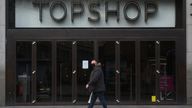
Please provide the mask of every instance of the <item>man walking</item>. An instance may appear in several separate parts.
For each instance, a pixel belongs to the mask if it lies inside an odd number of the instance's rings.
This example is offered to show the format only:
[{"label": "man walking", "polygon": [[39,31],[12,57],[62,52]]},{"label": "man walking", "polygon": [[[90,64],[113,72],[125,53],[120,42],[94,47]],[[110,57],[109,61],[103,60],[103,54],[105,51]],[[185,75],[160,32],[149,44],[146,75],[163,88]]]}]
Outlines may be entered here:
[{"label": "man walking", "polygon": [[103,72],[101,68],[101,64],[99,62],[98,64],[96,60],[92,60],[91,63],[93,66],[93,71],[92,71],[90,76],[90,80],[86,86],[87,90],[88,88],[90,92],[92,92],[91,100],[89,105],[88,108],[93,108],[94,105],[97,98],[98,97],[100,101],[103,106],[103,108],[107,108],[107,106],[104,94],[105,90],[104,77]]}]

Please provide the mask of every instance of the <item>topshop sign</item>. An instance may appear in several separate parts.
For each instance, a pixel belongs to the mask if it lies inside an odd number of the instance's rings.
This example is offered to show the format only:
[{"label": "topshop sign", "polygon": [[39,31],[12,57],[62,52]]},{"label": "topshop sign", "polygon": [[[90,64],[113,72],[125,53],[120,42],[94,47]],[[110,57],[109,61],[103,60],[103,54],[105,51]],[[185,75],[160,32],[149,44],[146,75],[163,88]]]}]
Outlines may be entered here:
[{"label": "topshop sign", "polygon": [[25,27],[26,28],[37,28],[41,27],[50,28],[90,28],[117,28],[121,27],[123,28],[146,27],[175,27],[175,1],[173,0],[115,0],[16,0],[16,7],[15,11],[16,19],[16,27],[21,28]]}]

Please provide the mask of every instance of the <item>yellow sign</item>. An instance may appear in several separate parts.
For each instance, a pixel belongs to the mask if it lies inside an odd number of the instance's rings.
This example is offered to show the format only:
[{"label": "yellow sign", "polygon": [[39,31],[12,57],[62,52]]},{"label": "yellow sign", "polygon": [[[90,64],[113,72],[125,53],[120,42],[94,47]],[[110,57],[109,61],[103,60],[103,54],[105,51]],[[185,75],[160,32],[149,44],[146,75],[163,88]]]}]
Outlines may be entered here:
[{"label": "yellow sign", "polygon": [[151,99],[152,102],[156,102],[156,96],[152,96]]}]

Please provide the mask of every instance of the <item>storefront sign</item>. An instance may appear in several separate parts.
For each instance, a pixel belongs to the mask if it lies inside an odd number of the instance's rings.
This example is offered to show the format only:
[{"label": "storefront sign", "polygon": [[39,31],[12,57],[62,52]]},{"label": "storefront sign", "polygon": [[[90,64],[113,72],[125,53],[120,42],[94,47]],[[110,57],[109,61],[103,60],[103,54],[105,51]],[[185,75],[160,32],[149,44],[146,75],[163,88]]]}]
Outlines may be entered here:
[{"label": "storefront sign", "polygon": [[149,1],[147,0],[143,1],[135,0],[16,0],[16,27],[62,27],[66,28],[71,27],[129,27],[127,28],[134,27],[175,27],[175,0],[153,0]]}]

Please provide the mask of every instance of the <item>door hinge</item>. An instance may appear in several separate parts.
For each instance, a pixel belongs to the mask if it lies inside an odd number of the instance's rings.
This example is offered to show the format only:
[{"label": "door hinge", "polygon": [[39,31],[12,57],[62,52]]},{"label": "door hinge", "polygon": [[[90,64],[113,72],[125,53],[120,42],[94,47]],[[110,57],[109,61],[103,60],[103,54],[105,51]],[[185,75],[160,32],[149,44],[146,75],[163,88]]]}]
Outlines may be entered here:
[{"label": "door hinge", "polygon": [[73,41],[72,45],[73,43],[73,45],[76,44],[76,41]]},{"label": "door hinge", "polygon": [[117,42],[115,43],[119,45],[120,44],[119,41],[115,41]]},{"label": "door hinge", "polygon": [[76,98],[75,101],[74,99],[72,103],[75,104],[76,102]]},{"label": "door hinge", "polygon": [[36,73],[35,69],[32,73],[33,74],[35,74]]},{"label": "door hinge", "polygon": [[116,73],[119,74],[120,73],[119,70],[116,70]]},{"label": "door hinge", "polygon": [[155,100],[159,103],[160,103],[160,100],[159,99]]},{"label": "door hinge", "polygon": [[33,40],[32,45],[35,45],[36,43],[36,41],[34,41]]},{"label": "door hinge", "polygon": [[36,103],[36,100],[34,100],[33,99],[32,104]]},{"label": "door hinge", "polygon": [[116,101],[117,103],[121,103],[120,102],[117,98]]},{"label": "door hinge", "polygon": [[73,73],[74,75],[76,72],[76,70],[74,70]]},{"label": "door hinge", "polygon": [[160,71],[158,70],[155,71],[159,74],[160,74]]},{"label": "door hinge", "polygon": [[159,41],[155,41],[157,42],[155,43],[159,45],[161,43]]}]

